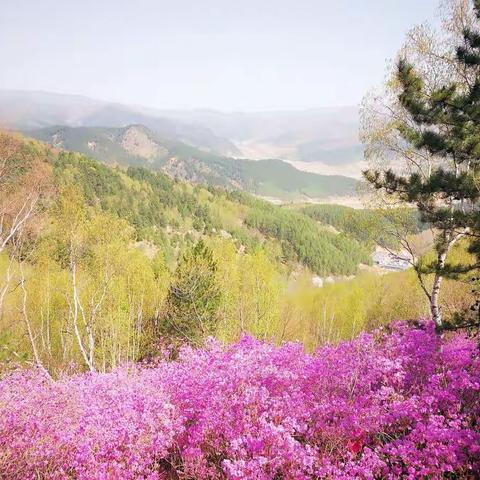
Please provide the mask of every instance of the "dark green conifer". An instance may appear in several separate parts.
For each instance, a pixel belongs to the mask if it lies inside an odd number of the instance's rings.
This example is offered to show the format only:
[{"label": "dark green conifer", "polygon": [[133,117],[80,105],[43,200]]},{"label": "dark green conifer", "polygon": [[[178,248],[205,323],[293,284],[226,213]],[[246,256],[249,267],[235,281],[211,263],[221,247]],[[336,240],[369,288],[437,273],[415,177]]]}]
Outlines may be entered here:
[{"label": "dark green conifer", "polygon": [[180,261],[175,273],[166,301],[166,317],[162,329],[162,333],[167,335],[171,338],[176,338],[194,344],[201,343],[208,335],[212,335],[215,331],[218,319],[218,312],[221,301],[221,291],[217,276],[217,264],[210,249],[201,239],[195,246],[187,250]]},{"label": "dark green conifer", "polygon": [[404,58],[398,62],[396,76],[400,86],[398,101],[407,114],[408,120],[397,123],[397,129],[405,141],[416,149],[428,152],[441,160],[427,177],[416,173],[401,175],[391,169],[383,171],[365,171],[364,176],[375,188],[382,189],[406,202],[416,204],[420,212],[422,221],[427,222],[436,229],[436,259],[428,265],[418,266],[422,273],[434,273],[433,289],[428,293],[432,316],[438,328],[442,328],[442,317],[439,309],[438,298],[441,280],[445,276],[457,276],[461,273],[477,268],[477,264],[471,265],[448,265],[447,255],[454,242],[465,236],[471,237],[470,247],[471,253],[480,254],[480,217],[478,209],[480,192],[480,0],[474,0],[474,6],[477,22],[476,29],[466,29],[463,33],[463,44],[457,47],[454,60],[458,71],[463,73],[461,81],[446,83],[433,90],[427,89],[423,77]]}]

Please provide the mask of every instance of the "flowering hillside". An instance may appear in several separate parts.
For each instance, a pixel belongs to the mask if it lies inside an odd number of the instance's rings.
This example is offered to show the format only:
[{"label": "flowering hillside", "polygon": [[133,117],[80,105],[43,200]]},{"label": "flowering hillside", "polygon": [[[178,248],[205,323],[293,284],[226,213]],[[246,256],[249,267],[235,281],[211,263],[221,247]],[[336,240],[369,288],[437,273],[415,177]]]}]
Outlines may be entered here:
[{"label": "flowering hillside", "polygon": [[0,478],[17,479],[259,479],[361,479],[476,478],[480,470],[480,430],[477,421],[480,414],[480,362],[475,341],[460,334],[440,341],[429,322],[419,329],[396,323],[388,333],[363,334],[353,341],[321,348],[315,355],[306,354],[300,345],[292,344],[276,347],[246,337],[236,344],[226,347],[213,342],[202,350],[185,350],[175,362],[161,361],[154,367],[117,370],[108,374],[83,374],[52,382],[38,372],[24,371],[7,376],[0,383]]}]

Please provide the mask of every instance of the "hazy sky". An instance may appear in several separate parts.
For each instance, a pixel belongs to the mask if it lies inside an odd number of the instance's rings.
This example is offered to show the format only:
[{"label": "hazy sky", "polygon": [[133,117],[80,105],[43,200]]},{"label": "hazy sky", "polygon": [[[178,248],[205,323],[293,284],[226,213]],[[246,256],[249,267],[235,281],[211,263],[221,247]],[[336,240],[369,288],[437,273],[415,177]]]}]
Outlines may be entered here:
[{"label": "hazy sky", "polygon": [[163,108],[212,108],[226,110],[289,109],[358,104],[366,90],[382,81],[385,69],[385,60],[394,56],[410,26],[434,17],[438,0],[63,0],[0,0],[0,88],[30,89],[87,95],[96,98]]}]

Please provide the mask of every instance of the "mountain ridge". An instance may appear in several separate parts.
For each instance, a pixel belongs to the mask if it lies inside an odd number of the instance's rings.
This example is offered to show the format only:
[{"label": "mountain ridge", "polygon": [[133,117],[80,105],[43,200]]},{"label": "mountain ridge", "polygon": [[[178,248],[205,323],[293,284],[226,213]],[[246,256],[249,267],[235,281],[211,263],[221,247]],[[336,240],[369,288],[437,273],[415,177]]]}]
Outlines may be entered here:
[{"label": "mountain ridge", "polygon": [[184,143],[161,137],[144,125],[135,124],[120,128],[108,127],[80,127],[54,126],[25,132],[30,136],[39,140],[45,141],[55,147],[90,155],[109,165],[130,166],[142,166],[166,173],[173,177],[192,182],[246,191],[261,196],[278,198],[282,200],[303,200],[342,196],[354,195],[357,181],[346,176],[328,176],[299,171],[288,163],[278,159],[267,159],[258,161],[219,156]]},{"label": "mountain ridge", "polygon": [[337,174],[359,177],[365,166],[363,162],[363,150],[358,138],[358,108],[354,106],[323,107],[295,111],[223,112],[205,108],[190,110],[161,109],[92,99],[84,96],[8,90],[0,90],[0,125],[17,130],[28,130],[56,125],[97,127],[101,126],[122,127],[133,124],[143,124],[161,136],[185,143],[205,151],[224,156],[255,159],[278,158],[291,163],[300,169],[317,173]]}]

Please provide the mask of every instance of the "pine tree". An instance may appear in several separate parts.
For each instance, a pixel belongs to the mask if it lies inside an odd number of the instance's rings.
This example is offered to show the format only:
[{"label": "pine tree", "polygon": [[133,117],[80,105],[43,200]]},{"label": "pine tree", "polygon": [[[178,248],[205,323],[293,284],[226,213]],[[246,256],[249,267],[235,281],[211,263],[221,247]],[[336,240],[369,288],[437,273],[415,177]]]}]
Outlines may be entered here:
[{"label": "pine tree", "polygon": [[165,321],[161,328],[161,333],[170,337],[193,344],[199,344],[209,335],[214,333],[217,325],[221,299],[221,291],[217,275],[217,264],[213,256],[212,250],[201,240],[185,253],[179,263],[167,296]]},{"label": "pine tree", "polygon": [[436,259],[429,264],[416,267],[418,275],[433,274],[433,283],[430,289],[422,282],[422,287],[429,299],[432,318],[440,331],[443,325],[439,302],[439,295],[442,279],[447,276],[454,277],[478,267],[478,265],[450,265],[447,261],[448,252],[461,237],[470,237],[470,252],[480,255],[480,216],[478,210],[478,202],[480,195],[480,0],[475,0],[474,5],[476,29],[464,29],[462,45],[457,46],[453,60],[458,72],[462,72],[462,80],[444,84],[433,89],[426,87],[427,82],[406,59],[402,58],[397,64],[396,79],[400,85],[398,100],[406,115],[404,120],[397,122],[396,127],[406,143],[418,151],[424,151],[440,159],[438,166],[432,168],[426,176],[417,172],[402,176],[391,169],[380,171],[365,171],[364,176],[374,187],[418,207],[422,221],[429,223],[437,232],[435,245]]}]

